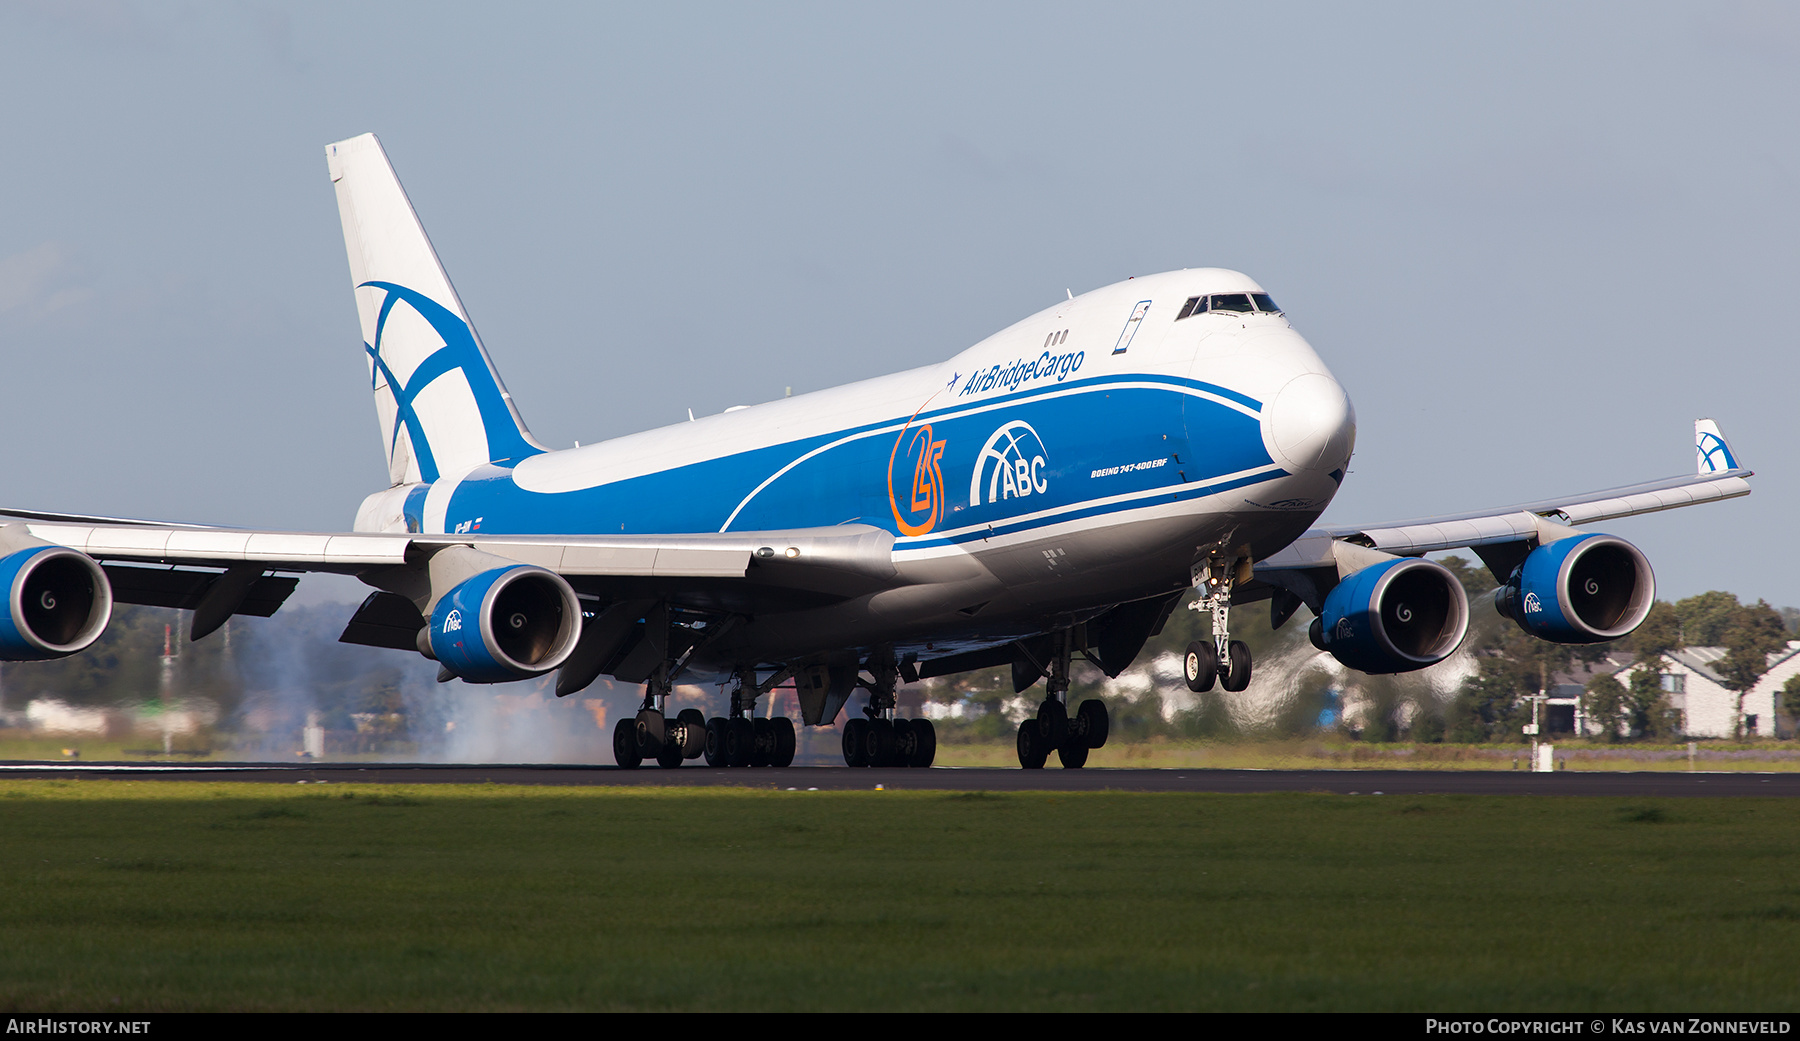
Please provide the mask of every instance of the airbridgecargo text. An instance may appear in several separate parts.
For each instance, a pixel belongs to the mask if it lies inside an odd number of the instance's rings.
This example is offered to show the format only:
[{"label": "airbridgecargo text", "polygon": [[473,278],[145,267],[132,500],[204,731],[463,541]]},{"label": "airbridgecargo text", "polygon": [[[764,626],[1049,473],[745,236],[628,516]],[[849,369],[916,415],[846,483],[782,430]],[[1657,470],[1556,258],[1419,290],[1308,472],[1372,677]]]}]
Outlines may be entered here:
[{"label": "airbridgecargo text", "polygon": [[970,376],[959,396],[964,396],[985,391],[997,386],[1014,390],[1025,382],[1053,378],[1057,382],[1061,382],[1080,368],[1085,358],[1085,352],[1073,352],[1066,354],[1053,354],[1047,351],[1033,360],[1019,359],[1007,365],[997,365],[985,370],[979,370]]}]

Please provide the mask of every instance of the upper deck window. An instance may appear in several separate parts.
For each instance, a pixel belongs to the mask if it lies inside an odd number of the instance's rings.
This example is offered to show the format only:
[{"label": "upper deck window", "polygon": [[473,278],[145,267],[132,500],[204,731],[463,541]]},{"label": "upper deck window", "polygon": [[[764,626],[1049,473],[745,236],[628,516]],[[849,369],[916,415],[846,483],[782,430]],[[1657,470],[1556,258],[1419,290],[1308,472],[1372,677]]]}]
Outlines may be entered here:
[{"label": "upper deck window", "polygon": [[1177,317],[1180,320],[1195,314],[1210,312],[1221,312],[1239,314],[1256,312],[1265,313],[1281,313],[1281,310],[1267,293],[1236,293],[1194,297],[1187,300]]}]

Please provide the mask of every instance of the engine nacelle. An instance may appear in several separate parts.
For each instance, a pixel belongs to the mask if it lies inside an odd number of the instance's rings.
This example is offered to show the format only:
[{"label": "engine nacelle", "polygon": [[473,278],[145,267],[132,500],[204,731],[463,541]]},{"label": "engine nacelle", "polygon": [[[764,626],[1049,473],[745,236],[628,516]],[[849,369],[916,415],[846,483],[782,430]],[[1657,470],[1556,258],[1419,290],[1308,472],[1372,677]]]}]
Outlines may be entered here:
[{"label": "engine nacelle", "polygon": [[459,678],[476,683],[497,683],[539,675],[560,667],[574,649],[581,630],[581,609],[573,589],[559,576],[541,567],[518,565],[484,571],[461,582],[438,600],[429,619],[429,644],[434,657]]},{"label": "engine nacelle", "polygon": [[1315,645],[1346,666],[1372,675],[1413,671],[1441,662],[1461,644],[1468,624],[1468,601],[1461,584],[1447,568],[1428,560],[1403,558],[1381,562],[1362,569],[1343,579],[1325,599],[1320,617],[1314,623],[1311,634]]},{"label": "engine nacelle", "polygon": [[109,622],[113,604],[111,589],[104,571],[91,557],[72,549],[47,545],[18,550],[0,559],[0,588],[7,591],[8,610],[0,619],[0,661],[42,661],[64,657],[86,649],[100,637]]},{"label": "engine nacelle", "polygon": [[1647,558],[1632,544],[1610,535],[1588,534],[1563,538],[1532,550],[1514,572],[1507,584],[1495,592],[1495,605],[1501,614],[1516,621],[1526,632],[1548,641],[1567,644],[1592,643],[1620,638],[1638,628],[1656,601],[1654,576]]}]

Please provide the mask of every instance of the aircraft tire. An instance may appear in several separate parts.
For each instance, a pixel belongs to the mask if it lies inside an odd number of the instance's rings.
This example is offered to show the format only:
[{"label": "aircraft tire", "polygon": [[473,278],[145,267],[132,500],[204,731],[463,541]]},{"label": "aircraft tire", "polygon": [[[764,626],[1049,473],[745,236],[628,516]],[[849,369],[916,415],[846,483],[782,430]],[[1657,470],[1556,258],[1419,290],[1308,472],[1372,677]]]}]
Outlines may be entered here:
[{"label": "aircraft tire", "polygon": [[704,753],[708,767],[729,767],[729,721],[722,717],[715,717],[707,721]]},{"label": "aircraft tire", "polygon": [[1042,769],[1048,759],[1048,747],[1045,743],[1037,719],[1026,719],[1020,723],[1017,740],[1017,751],[1021,767],[1025,769]]},{"label": "aircraft tire", "polygon": [[1078,769],[1084,767],[1089,755],[1089,747],[1085,740],[1079,737],[1072,737],[1058,746],[1057,753],[1061,765],[1066,769]]},{"label": "aircraft tire", "polygon": [[912,758],[916,750],[915,726],[913,721],[903,718],[897,718],[891,721],[895,737],[893,754],[889,765],[904,767],[910,766]]},{"label": "aircraft tire", "polygon": [[877,718],[869,721],[869,728],[866,739],[868,765],[872,767],[888,767],[896,765],[896,734],[893,722],[885,719]]},{"label": "aircraft tire", "polygon": [[774,732],[773,752],[770,761],[770,765],[777,768],[786,768],[792,764],[797,748],[797,735],[792,721],[787,717],[778,717],[771,721]]},{"label": "aircraft tire", "polygon": [[1047,748],[1058,747],[1066,741],[1071,730],[1066,706],[1053,697],[1044,699],[1039,708],[1037,718]]},{"label": "aircraft tire", "polygon": [[913,753],[908,765],[918,768],[929,768],[934,763],[937,744],[934,724],[928,719],[921,718],[913,720],[911,724],[915,740]]},{"label": "aircraft tire", "polygon": [[1077,711],[1077,718],[1083,725],[1078,728],[1082,733],[1088,748],[1096,749],[1104,746],[1109,735],[1110,729],[1109,717],[1105,704],[1097,699],[1089,699],[1082,702]]},{"label": "aircraft tire", "polygon": [[732,767],[746,767],[751,764],[755,735],[754,724],[748,719],[740,717],[728,720],[728,765]]},{"label": "aircraft tire", "polygon": [[683,763],[684,759],[681,745],[672,741],[665,741],[656,754],[656,761],[659,766],[665,769],[672,769],[680,767]]},{"label": "aircraft tire", "polygon": [[771,720],[764,718],[752,719],[753,737],[749,759],[749,765],[754,768],[766,768],[771,764],[774,741],[774,732]]},{"label": "aircraft tire", "polygon": [[1210,641],[1193,641],[1188,645],[1184,658],[1184,677],[1190,691],[1197,693],[1209,692],[1213,687],[1218,675],[1218,664],[1216,650]]},{"label": "aircraft tire", "polygon": [[677,721],[686,727],[682,744],[684,759],[695,759],[704,754],[706,738],[707,719],[699,709],[689,708],[679,711]]},{"label": "aircraft tire", "polygon": [[624,769],[636,769],[641,765],[643,757],[639,748],[636,719],[627,717],[619,720],[615,727],[613,735],[613,750],[617,765]]},{"label": "aircraft tire", "polygon": [[1228,667],[1220,682],[1226,691],[1236,692],[1246,690],[1251,680],[1252,668],[1251,652],[1243,641],[1231,641],[1228,647]]},{"label": "aircraft tire", "polygon": [[847,766],[854,767],[864,767],[868,765],[867,754],[867,733],[869,721],[863,718],[854,718],[846,722],[842,736],[843,757]]}]

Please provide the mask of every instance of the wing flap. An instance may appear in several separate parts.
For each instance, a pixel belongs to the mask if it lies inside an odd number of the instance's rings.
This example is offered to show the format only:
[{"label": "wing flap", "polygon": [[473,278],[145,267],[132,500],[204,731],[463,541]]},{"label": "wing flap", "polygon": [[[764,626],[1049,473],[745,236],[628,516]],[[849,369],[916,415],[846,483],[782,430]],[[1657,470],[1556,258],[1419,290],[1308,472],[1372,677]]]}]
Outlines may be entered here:
[{"label": "wing flap", "polygon": [[[116,602],[130,604],[191,610],[199,606],[206,593],[220,576],[213,572],[170,569],[111,564],[104,567]],[[255,580],[241,604],[231,613],[269,618],[282,605],[297,585],[298,579],[282,576],[262,576]]]}]

